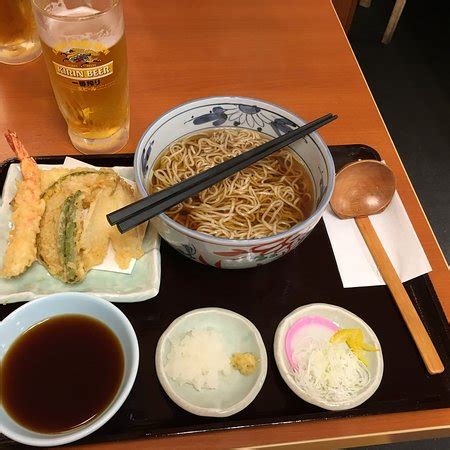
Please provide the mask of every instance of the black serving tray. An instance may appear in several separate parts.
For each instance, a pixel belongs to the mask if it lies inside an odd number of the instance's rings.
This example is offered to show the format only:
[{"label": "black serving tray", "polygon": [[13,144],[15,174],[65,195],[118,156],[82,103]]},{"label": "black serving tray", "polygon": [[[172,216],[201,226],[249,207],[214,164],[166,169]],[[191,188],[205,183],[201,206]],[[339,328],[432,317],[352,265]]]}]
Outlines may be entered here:
[{"label": "black serving tray", "polygon": [[[450,350],[449,327],[428,276],[424,275],[407,282],[405,286],[437,348],[446,368],[443,374],[432,376],[428,374],[412,339],[386,286],[343,289],[335,260],[324,225],[321,221],[306,240],[293,252],[274,262],[253,269],[235,270],[221,270],[194,262],[179,254],[163,242],[161,247],[162,275],[160,292],[158,296],[146,302],[116,305],[127,315],[136,331],[140,347],[140,366],[135,384],[127,400],[113,418],[100,429],[78,443],[96,442],[161,436],[273,424],[450,407]],[[250,319],[260,331],[268,352],[268,371],[265,383],[257,398],[244,410],[229,418],[198,417],[182,410],[169,399],[158,382],[154,362],[154,356],[158,339],[165,329],[175,318],[195,308],[213,306],[231,309]],[[346,308],[359,316],[371,326],[379,338],[383,351],[385,367],[382,382],[377,392],[365,403],[351,410],[334,412],[326,411],[305,402],[293,394],[279,374],[273,355],[273,341],[276,328],[281,319],[295,308],[313,302],[332,303]],[[376,151],[364,145],[330,146],[337,170],[345,164],[358,159],[380,159]],[[99,166],[132,166],[133,154],[120,154],[111,156],[76,156],[80,159]],[[0,189],[2,188],[9,165],[16,160],[8,160],[0,166]],[[21,304],[0,305],[1,320]],[[64,157],[36,157],[38,163],[62,163]],[[9,447],[13,442],[0,434],[0,447]]]}]

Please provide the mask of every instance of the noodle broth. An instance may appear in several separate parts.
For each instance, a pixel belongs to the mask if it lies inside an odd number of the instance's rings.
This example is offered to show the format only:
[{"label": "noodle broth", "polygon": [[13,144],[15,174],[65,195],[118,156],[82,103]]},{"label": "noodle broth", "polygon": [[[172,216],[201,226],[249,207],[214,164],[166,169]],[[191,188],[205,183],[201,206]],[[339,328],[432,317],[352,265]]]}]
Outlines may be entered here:
[{"label": "noodle broth", "polygon": [[[314,205],[314,192],[313,181],[308,170],[294,151],[284,148],[248,167],[236,174],[212,186],[166,211],[166,215],[186,227],[203,233],[229,239],[252,239],[266,237],[288,230],[298,223],[304,221],[312,214]],[[156,192],[171,186],[268,141],[273,138],[258,132],[247,129],[230,127],[203,131],[190,134],[174,142],[162,151],[154,165],[150,177],[149,192]]]}]

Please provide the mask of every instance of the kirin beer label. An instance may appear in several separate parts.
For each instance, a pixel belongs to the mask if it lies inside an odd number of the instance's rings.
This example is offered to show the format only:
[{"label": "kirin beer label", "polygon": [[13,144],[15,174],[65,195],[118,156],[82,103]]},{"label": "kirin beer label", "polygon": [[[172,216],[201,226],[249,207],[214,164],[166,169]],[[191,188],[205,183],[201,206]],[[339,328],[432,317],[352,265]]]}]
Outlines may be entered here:
[{"label": "kirin beer label", "polygon": [[55,67],[57,74],[64,77],[77,80],[93,80],[105,77],[113,73],[113,62],[111,61],[110,63],[92,68],[80,68],[76,69],[67,67],[54,62],[53,63]]},{"label": "kirin beer label", "polygon": [[[63,48],[62,45],[57,48],[53,48],[54,57],[52,62],[57,75],[65,78],[71,80],[73,84],[77,84],[81,87],[95,87],[100,85],[100,80],[112,75],[114,70],[114,61],[107,57],[109,49],[100,44],[87,41],[72,42],[69,46],[66,42]],[[106,85],[108,80],[104,80]]]}]

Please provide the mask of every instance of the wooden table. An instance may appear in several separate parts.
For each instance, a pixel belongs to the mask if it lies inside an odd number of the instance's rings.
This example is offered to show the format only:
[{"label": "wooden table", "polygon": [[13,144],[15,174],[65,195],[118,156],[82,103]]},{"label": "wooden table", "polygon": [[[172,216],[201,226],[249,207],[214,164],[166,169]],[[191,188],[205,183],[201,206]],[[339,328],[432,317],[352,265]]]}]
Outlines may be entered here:
[{"label": "wooden table", "polygon": [[[398,190],[433,268],[431,279],[448,317],[450,319],[450,279],[448,266],[438,245],[332,6],[329,0],[286,0],[282,2],[266,0],[229,0],[225,2],[190,0],[165,0],[161,2],[126,0],[124,6],[126,20],[131,98],[131,138],[123,152],[133,152],[139,137],[150,123],[166,110],[182,102],[198,97],[233,94],[260,98],[282,105],[305,119],[311,119],[328,112],[339,113],[339,120],[320,131],[328,144],[364,143],[376,148],[395,173],[398,181]],[[332,448],[429,436],[450,435],[450,409],[438,410],[267,427],[125,443],[124,448],[211,449],[303,442],[306,448]],[[0,130],[16,129],[32,155],[71,154],[76,153],[69,140],[65,124],[56,106],[42,57],[36,61],[23,66],[0,66]],[[0,141],[0,161],[12,156],[5,141]],[[120,444],[103,444],[94,448],[118,448]]]}]

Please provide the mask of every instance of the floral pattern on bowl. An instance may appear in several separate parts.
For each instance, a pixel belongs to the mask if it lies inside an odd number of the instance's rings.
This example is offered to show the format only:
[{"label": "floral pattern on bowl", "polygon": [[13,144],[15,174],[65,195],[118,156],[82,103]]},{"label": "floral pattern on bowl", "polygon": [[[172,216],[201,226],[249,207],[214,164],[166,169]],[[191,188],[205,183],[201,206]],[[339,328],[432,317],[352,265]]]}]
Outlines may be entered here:
[{"label": "floral pattern on bowl", "polygon": [[[316,132],[290,145],[308,169],[312,178],[315,192],[315,210],[309,218],[284,232],[264,238],[243,240],[224,239],[191,230],[177,223],[164,214],[152,219],[152,223],[167,242],[185,256],[198,262],[220,268],[246,268],[268,263],[290,252],[304,240],[320,219],[330,199],[334,185],[334,164],[327,146]],[[164,149],[173,142],[184,136],[195,132],[222,127],[239,127],[255,130],[272,137],[277,137],[306,123],[293,114],[280,107],[260,100],[242,97],[213,97],[193,101],[179,106],[167,112],[148,127],[139,142],[135,155],[134,166],[137,183],[142,196],[148,195],[147,188],[153,166]]]}]

